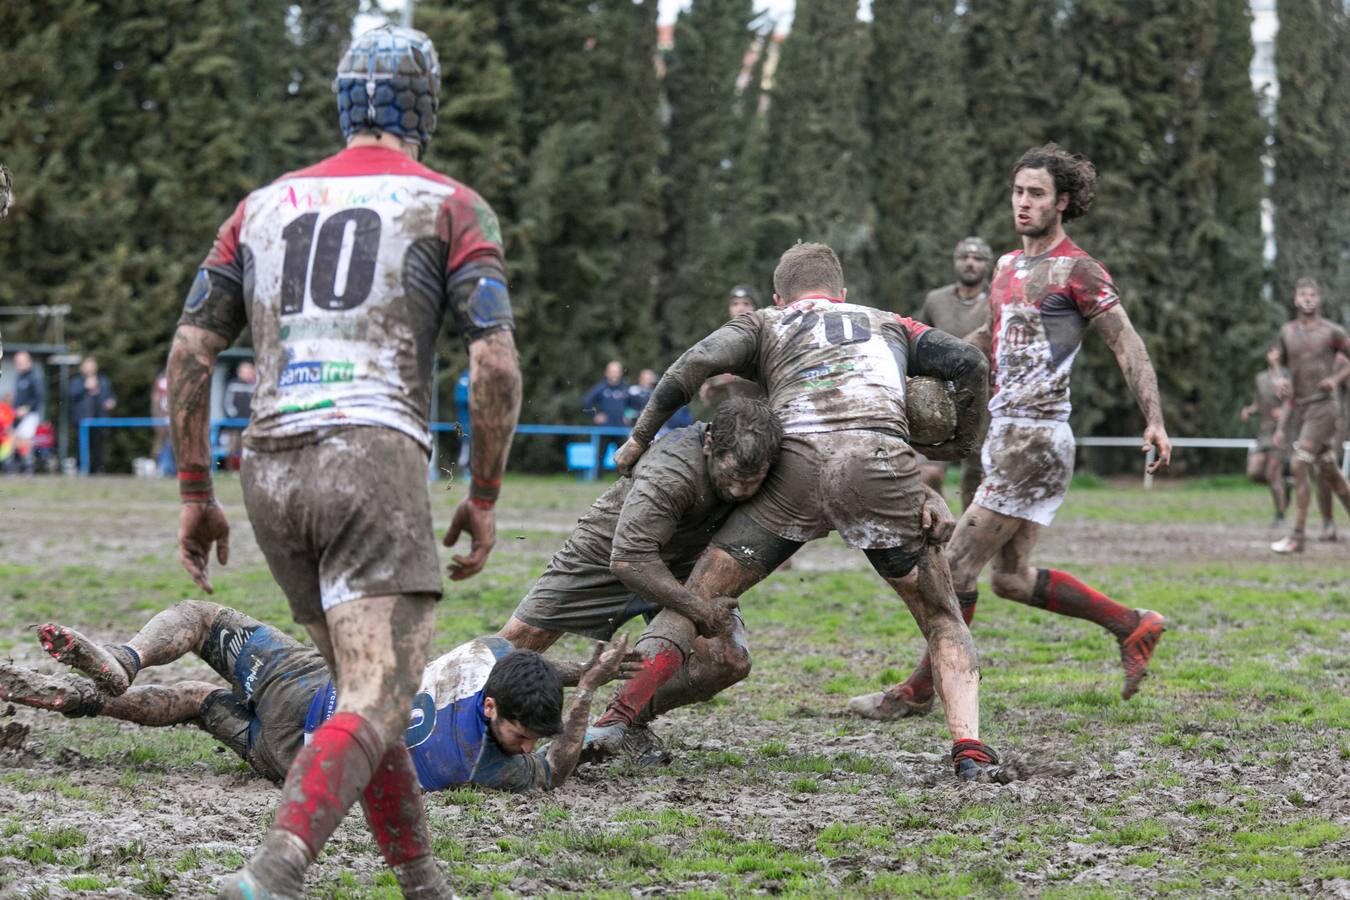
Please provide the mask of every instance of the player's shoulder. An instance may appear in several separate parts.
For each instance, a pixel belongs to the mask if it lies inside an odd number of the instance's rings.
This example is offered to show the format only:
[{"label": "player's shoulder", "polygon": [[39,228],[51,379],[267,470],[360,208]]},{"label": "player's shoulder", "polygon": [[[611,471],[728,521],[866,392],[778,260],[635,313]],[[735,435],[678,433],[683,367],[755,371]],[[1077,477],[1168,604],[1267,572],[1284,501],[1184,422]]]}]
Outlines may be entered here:
[{"label": "player's shoulder", "polygon": [[703,445],[708,426],[702,422],[696,422],[691,425],[671,430],[652,445],[642,458],[645,465],[640,465],[634,474],[640,478],[659,478],[667,476],[673,471],[688,471],[703,466]]},{"label": "player's shoulder", "polygon": [[956,286],[955,282],[929,290],[925,296],[925,304],[931,303],[941,303],[956,296]]}]

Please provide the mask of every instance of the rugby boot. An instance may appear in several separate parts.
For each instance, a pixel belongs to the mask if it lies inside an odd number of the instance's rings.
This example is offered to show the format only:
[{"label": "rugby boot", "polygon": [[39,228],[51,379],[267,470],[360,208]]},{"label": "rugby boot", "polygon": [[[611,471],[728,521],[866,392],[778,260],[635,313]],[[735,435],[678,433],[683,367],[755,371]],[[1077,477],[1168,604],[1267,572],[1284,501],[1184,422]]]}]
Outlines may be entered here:
[{"label": "rugby boot", "polygon": [[933,705],[933,695],[929,694],[926,699],[918,697],[909,683],[902,683],[886,691],[857,696],[849,700],[847,707],[849,712],[865,718],[880,721],[892,721],[906,717],[924,715],[930,711]]},{"label": "rugby boot", "polygon": [[245,868],[228,876],[222,880],[218,895],[219,900],[300,900],[303,894],[303,883],[305,871],[312,862],[312,855],[302,839],[282,829],[272,829]]},{"label": "rugby boot", "polygon": [[667,765],[672,762],[673,756],[656,733],[644,723],[636,723],[629,727],[622,745],[623,750],[638,766],[647,767]]},{"label": "rugby boot", "polygon": [[97,644],[73,629],[52,622],[38,626],[38,636],[44,650],[55,660],[84,674],[107,696],[118,696],[126,691],[139,666],[133,651],[125,647]]},{"label": "rugby boot", "polygon": [[0,699],[29,707],[57,712],[71,718],[97,715],[104,703],[104,696],[87,680],[68,675],[51,675],[0,662]]},{"label": "rugby boot", "polygon": [[1270,549],[1277,554],[1282,554],[1303,553],[1305,550],[1305,539],[1303,535],[1298,533],[1294,533],[1270,545]]},{"label": "rugby boot", "polygon": [[983,782],[998,781],[1001,770],[999,759],[996,752],[976,739],[965,739],[954,742],[951,755],[957,777],[962,781],[975,782]]},{"label": "rugby boot", "polygon": [[1154,611],[1139,609],[1139,623],[1128,637],[1120,641],[1120,651],[1125,677],[1121,698],[1128,700],[1136,693],[1142,680],[1146,677],[1150,660],[1156,646],[1166,628],[1164,617]]},{"label": "rugby boot", "polygon": [[1318,542],[1329,543],[1334,543],[1339,540],[1336,527],[1333,521],[1328,521],[1323,524],[1321,532],[1317,539]]},{"label": "rugby boot", "polygon": [[595,725],[587,728],[578,762],[599,762],[619,755],[623,750],[629,726],[620,720],[606,725]]}]

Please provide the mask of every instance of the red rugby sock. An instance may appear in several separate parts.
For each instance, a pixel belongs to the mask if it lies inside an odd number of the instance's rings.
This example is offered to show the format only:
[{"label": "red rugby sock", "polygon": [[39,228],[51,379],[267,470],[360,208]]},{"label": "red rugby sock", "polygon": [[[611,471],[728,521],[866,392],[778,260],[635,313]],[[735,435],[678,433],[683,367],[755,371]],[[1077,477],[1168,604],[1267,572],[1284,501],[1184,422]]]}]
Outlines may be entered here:
[{"label": "red rugby sock", "polygon": [[1038,569],[1033,596],[1035,604],[1058,614],[1089,620],[1104,627],[1119,639],[1127,638],[1138,624],[1139,616],[1136,611],[1117,602],[1061,570]]},{"label": "red rugby sock", "polygon": [[316,729],[309,744],[302,749],[289,768],[273,828],[289,832],[301,840],[315,858],[370,781],[377,761],[382,754],[380,738],[374,727],[361,716],[353,713],[339,712]]},{"label": "red rugby sock", "polygon": [[596,722],[596,726],[603,726],[621,722],[626,725],[631,725],[659,688],[679,671],[684,662],[684,654],[679,647],[664,638],[648,637],[639,641],[637,648],[651,647],[650,651],[642,651],[645,658],[641,671],[620,689],[604,713]]},{"label": "red rugby sock", "polygon": [[431,843],[418,779],[407,747],[401,741],[388,751],[380,761],[362,795],[362,804],[368,824],[387,863],[392,868],[427,855],[431,852]]}]

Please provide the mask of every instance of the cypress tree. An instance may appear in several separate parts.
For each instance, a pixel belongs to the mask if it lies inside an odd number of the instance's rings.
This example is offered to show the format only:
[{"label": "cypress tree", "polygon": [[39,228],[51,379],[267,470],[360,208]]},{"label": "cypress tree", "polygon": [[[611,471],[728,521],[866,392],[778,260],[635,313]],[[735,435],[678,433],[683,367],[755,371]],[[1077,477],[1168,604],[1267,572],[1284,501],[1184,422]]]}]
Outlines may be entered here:
[{"label": "cypress tree", "polygon": [[[747,128],[754,128],[758,113],[740,103],[738,81],[747,51],[752,47],[753,0],[694,0],[678,15],[664,83],[669,114],[667,153],[664,162],[666,231],[661,302],[656,311],[669,352],[677,352],[708,331],[725,313],[725,293],[733,284],[751,279],[747,266],[753,255],[753,229],[731,225],[746,220],[744,179],[748,176],[739,150],[745,145]],[[758,98],[758,84],[746,87],[746,95]],[[758,170],[749,176],[758,181]]]},{"label": "cypress tree", "polygon": [[863,64],[867,51],[866,30],[857,19],[858,6],[854,0],[800,0],[796,6],[792,30],[784,43],[771,92],[766,177],[772,215],[762,236],[761,251],[766,261],[774,260],[796,240],[823,241],[839,253],[850,289],[861,303],[871,298],[865,257],[871,246],[873,224],[867,187],[865,133],[861,118]]},{"label": "cypress tree", "polygon": [[877,219],[875,248],[871,266],[876,289],[874,304],[907,314],[917,310],[925,292],[951,280],[951,248],[972,229],[975,198],[971,196],[970,162],[978,143],[978,129],[967,115],[966,73],[961,54],[961,21],[951,0],[900,0],[873,6],[871,54],[866,83],[871,179]]}]

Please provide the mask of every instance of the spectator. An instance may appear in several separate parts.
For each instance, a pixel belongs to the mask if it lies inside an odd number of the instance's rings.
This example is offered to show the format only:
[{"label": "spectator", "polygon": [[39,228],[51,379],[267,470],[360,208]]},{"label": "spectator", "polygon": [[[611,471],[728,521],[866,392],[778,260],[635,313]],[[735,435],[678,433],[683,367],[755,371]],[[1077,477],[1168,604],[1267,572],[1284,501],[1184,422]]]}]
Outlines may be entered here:
[{"label": "spectator", "polygon": [[[648,402],[659,379],[652,369],[643,369],[639,374],[638,383],[630,387],[628,391],[629,404],[625,414],[625,424],[631,426]],[[669,431],[694,424],[693,414],[687,406],[681,406],[658,432],[657,438]]]},{"label": "spectator", "polygon": [[623,367],[620,361],[612,360],[606,365],[604,379],[597,383],[586,395],[581,404],[583,412],[592,413],[594,425],[624,426],[625,422],[625,414],[628,404],[628,386],[623,377]]},{"label": "spectator", "polygon": [[[108,377],[99,372],[97,362],[91,355],[81,361],[79,374],[72,377],[68,386],[68,394],[71,419],[78,432],[79,424],[87,419],[100,417],[108,414],[115,408],[117,400]],[[91,428],[89,434],[89,473],[100,474],[104,471],[105,446],[105,428]]]},{"label": "spectator", "polygon": [[[227,383],[222,404],[224,413],[227,418],[249,420],[252,399],[256,386],[257,377],[254,363],[246,360],[239,363],[236,369],[234,378]],[[234,429],[222,430],[221,442],[228,447],[228,454],[225,461],[225,467],[232,471],[238,471],[242,446],[241,439],[242,431]]]},{"label": "spectator", "polygon": [[45,389],[40,372],[34,368],[31,355],[25,351],[18,351],[14,358],[16,370],[14,405],[16,418],[14,429],[16,462],[28,474],[33,474],[35,458],[33,442],[42,419],[45,395]]},{"label": "spectator", "polygon": [[730,320],[740,315],[753,312],[758,307],[758,295],[754,288],[746,285],[737,285],[730,290],[728,297],[728,316]]},{"label": "spectator", "polygon": [[[176,465],[174,460],[172,443],[169,437],[169,429],[166,420],[166,425],[158,425],[153,428],[154,439],[151,456],[156,460],[158,470],[161,476],[169,477],[176,474]],[[161,369],[154,380],[151,395],[151,416],[167,420],[169,414],[169,404],[168,383],[166,370]]]}]

